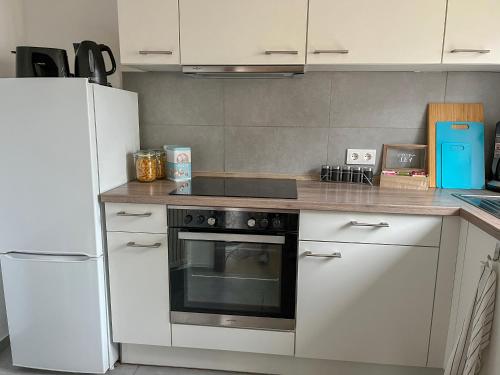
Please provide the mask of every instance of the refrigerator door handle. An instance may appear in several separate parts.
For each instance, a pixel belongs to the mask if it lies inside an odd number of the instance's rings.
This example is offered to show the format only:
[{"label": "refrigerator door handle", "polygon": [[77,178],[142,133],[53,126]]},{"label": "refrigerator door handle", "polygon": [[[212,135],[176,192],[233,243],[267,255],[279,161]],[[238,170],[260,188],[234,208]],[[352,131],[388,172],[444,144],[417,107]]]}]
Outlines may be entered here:
[{"label": "refrigerator door handle", "polygon": [[87,255],[52,255],[44,254],[26,253],[14,252],[10,252],[2,255],[6,257],[13,260],[34,261],[39,262],[50,262],[67,263],[82,262],[90,260],[95,259]]}]

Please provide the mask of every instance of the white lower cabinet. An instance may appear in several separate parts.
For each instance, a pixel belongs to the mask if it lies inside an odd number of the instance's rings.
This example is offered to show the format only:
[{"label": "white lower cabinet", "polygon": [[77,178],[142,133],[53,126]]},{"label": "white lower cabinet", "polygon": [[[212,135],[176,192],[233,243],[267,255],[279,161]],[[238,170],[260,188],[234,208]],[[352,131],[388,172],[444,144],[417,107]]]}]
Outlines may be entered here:
[{"label": "white lower cabinet", "polygon": [[108,241],[109,271],[113,338],[114,342],[122,343],[167,346],[171,346],[171,331],[169,319],[169,289],[167,239],[166,234],[156,234],[113,232],[108,232],[107,237]]},{"label": "white lower cabinet", "polygon": [[[452,348],[454,345],[462,327],[467,314],[474,299],[477,288],[477,284],[481,276],[482,268],[481,262],[486,260],[488,255],[493,256],[498,242],[498,240],[474,225],[463,221],[461,234],[454,289],[454,293],[451,316],[450,331],[448,337],[447,357],[444,364],[446,364]],[[489,375],[500,374],[500,336],[500,287],[497,287],[496,298],[496,308],[493,319],[492,331],[489,346],[485,348],[481,358],[482,367],[481,374]],[[498,279],[500,273],[500,265],[495,261],[492,266],[496,270]]]},{"label": "white lower cabinet", "polygon": [[[426,366],[431,326],[434,292],[439,248],[428,247],[301,241],[299,249],[296,345],[295,352],[296,357],[413,366]],[[341,257],[321,257],[327,255],[340,253]]]}]

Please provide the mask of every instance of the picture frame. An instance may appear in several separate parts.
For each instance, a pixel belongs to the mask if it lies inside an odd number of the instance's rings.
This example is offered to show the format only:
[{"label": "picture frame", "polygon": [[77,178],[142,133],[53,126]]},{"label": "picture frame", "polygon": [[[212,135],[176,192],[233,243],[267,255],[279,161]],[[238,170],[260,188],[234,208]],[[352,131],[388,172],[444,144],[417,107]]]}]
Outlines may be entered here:
[{"label": "picture frame", "polygon": [[408,171],[418,171],[427,173],[428,145],[412,144],[384,144],[383,151],[383,155],[382,170],[391,170],[403,172]]}]

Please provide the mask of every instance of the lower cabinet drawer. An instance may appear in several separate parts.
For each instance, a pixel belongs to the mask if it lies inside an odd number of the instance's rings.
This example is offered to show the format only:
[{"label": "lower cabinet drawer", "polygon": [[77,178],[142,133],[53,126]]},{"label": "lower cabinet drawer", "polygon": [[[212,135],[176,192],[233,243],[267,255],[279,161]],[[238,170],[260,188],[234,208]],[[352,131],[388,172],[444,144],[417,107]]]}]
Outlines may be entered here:
[{"label": "lower cabinet drawer", "polygon": [[440,216],[389,214],[331,212],[309,211],[300,211],[300,240],[331,241],[362,243],[407,245],[426,246],[439,246],[442,221]]},{"label": "lower cabinet drawer", "polygon": [[106,220],[106,231],[134,232],[153,233],[167,233],[167,209],[165,205],[151,204],[108,203],[105,204]]},{"label": "lower cabinet drawer", "polygon": [[172,346],[179,347],[234,351],[294,356],[294,332],[287,332],[256,330],[233,328],[201,326],[192,325],[172,324]]},{"label": "lower cabinet drawer", "polygon": [[113,342],[122,343],[167,346],[171,346],[171,337],[169,315],[169,285],[167,239],[166,235],[159,234],[108,232],[107,237],[108,242],[109,276]]},{"label": "lower cabinet drawer", "polygon": [[317,242],[301,241],[299,249],[296,343],[296,357],[426,367],[431,326],[438,255],[439,248],[427,247]]}]

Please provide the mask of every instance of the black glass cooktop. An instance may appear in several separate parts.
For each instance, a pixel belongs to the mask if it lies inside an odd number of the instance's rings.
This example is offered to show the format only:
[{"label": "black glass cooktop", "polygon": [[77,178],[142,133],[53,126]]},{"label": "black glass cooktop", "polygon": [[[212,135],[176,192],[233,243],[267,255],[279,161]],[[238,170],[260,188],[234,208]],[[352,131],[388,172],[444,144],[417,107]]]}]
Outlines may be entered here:
[{"label": "black glass cooktop", "polygon": [[171,192],[170,195],[212,196],[239,197],[268,198],[291,199],[297,199],[297,190],[296,181],[292,179],[276,179],[254,178],[234,178],[212,177],[203,177],[199,176],[180,184],[177,189]]}]

